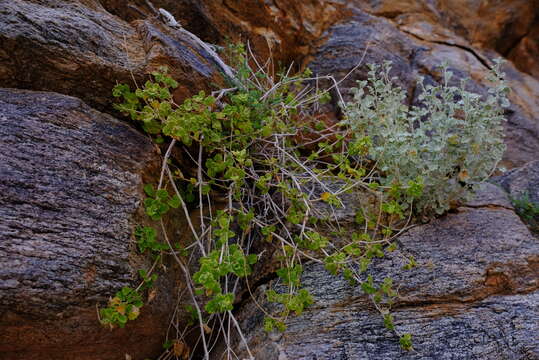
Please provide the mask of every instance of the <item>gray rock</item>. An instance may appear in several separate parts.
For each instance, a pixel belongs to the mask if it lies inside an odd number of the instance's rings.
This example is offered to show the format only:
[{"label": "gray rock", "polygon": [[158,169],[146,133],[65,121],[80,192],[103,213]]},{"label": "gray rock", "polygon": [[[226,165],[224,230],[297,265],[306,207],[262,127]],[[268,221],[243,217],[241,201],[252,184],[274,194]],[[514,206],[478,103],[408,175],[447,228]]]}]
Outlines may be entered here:
[{"label": "gray rock", "polygon": [[532,202],[539,203],[539,160],[531,162],[520,168],[512,170],[502,176],[496,178],[494,181],[500,185],[514,198],[519,198],[522,196],[527,195]]},{"label": "gray rock", "polygon": [[169,313],[175,306],[175,276],[173,272],[162,277],[156,298],[152,304],[142,308],[140,320],[113,333],[99,324],[95,305],[104,305],[122,286],[136,286],[138,282],[136,271],[141,268],[148,268],[150,260],[137,254],[132,236],[135,223],[143,220],[141,205],[143,182],[153,181],[159,171],[160,157],[150,140],[126,124],[90,108],[80,100],[59,94],[8,89],[0,89],[0,229],[0,359],[119,359],[127,353],[153,356],[159,353],[168,322]]},{"label": "gray rock", "polygon": [[509,209],[513,209],[513,205],[512,205],[507,193],[499,186],[489,182],[486,182],[481,184],[477,190],[475,195],[473,199],[465,205],[471,207],[476,207],[495,206],[504,207]]}]

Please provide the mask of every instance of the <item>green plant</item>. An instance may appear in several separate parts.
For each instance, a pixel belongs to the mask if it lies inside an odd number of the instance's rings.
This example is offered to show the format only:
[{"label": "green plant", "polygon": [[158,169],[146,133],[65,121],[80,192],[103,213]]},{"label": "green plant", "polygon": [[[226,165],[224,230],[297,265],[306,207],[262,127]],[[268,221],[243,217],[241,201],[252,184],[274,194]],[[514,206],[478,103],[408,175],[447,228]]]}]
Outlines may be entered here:
[{"label": "green plant", "polygon": [[[118,84],[113,93],[124,101],[116,106],[158,139],[165,138],[168,143],[157,188],[145,186],[147,197],[144,203],[147,215],[161,226],[165,242],[159,242],[154,227],[138,227],[135,233],[139,250],[153,253],[156,259],[151,270],[140,274],[144,284],[150,285],[155,280],[152,272],[162,253],[172,255],[184,273],[190,298],[188,328],[198,323],[200,344],[208,358],[210,325],[232,324],[244,340],[241,329],[232,312],[240,288],[245,285],[250,292],[249,278],[260,257],[252,248],[266,248],[281,265],[276,271],[275,286],[267,290],[266,299],[280,310],[271,313],[263,307],[265,331],[285,330],[287,317],[300,314],[316,300],[302,285],[303,262],[307,260],[323,264],[331,275],[341,276],[360,287],[382,316],[381,322],[398,336],[403,349],[411,349],[411,335],[399,333],[390,310],[398,295],[391,278],[375,279],[369,271],[372,261],[394,251],[401,255],[404,271],[416,267],[415,259],[399,252],[394,240],[413,219],[413,209],[443,211],[451,200],[457,200],[493,168],[503,148],[500,125],[502,114],[498,104],[507,88],[500,84],[481,109],[479,97],[448,85],[450,74],[444,70],[445,85],[425,88],[422,97],[427,105],[423,108],[409,108],[403,105],[404,93],[390,84],[388,63],[380,69],[372,65],[370,83],[361,83],[354,100],[345,107],[347,120],[329,127],[317,120],[319,105],[329,99],[329,93],[314,86],[320,80],[332,81],[339,98],[343,99],[332,76],[314,77],[308,69],[296,76],[288,72],[273,73],[271,61],[262,66],[243,46],[234,46],[229,51],[229,60],[236,72],[231,87],[208,94],[201,92],[176,105],[170,94],[177,85],[162,68],[140,89],[133,91],[127,86]],[[171,208],[182,208],[194,242],[184,248],[170,241],[163,220]],[[355,218],[355,231],[348,235],[341,227],[338,210],[346,205],[343,195],[359,191],[362,195]],[[180,146],[188,160],[179,165],[169,156],[175,146]],[[176,343],[183,344],[187,329],[182,330],[175,316]],[[492,138],[470,140],[474,130]],[[191,222],[192,213],[199,214],[199,227]],[[476,151],[491,151],[487,158]],[[361,89],[368,84],[369,96]],[[194,265],[198,270],[191,274]]]},{"label": "green plant", "polygon": [[511,198],[514,207],[518,215],[530,226],[533,231],[539,232],[539,203],[534,202],[530,200],[529,193],[526,192],[521,194],[518,198]]},{"label": "green plant", "polygon": [[[415,203],[416,209],[423,213],[435,212],[441,214],[449,209],[451,205],[469,199],[476,184],[487,179],[496,167],[504,152],[503,134],[504,108],[508,106],[506,95],[508,90],[500,70],[501,62],[497,61],[490,78],[495,84],[486,98],[466,91],[466,80],[461,80],[460,86],[451,86],[452,75],[446,64],[442,68],[441,85],[425,85],[422,78],[419,82],[422,92],[418,98],[422,103],[418,106],[405,106],[406,91],[394,85],[390,75],[390,61],[381,66],[370,65],[369,80],[358,82],[358,87],[353,89],[354,99],[345,105],[346,119],[352,128],[357,139],[372,143],[369,154],[380,172],[382,185],[388,187],[396,185],[405,186],[410,182],[420,183],[423,188],[422,194]],[[415,189],[409,188],[406,197]]]},{"label": "green plant", "polygon": [[108,325],[111,329],[115,326],[124,327],[128,320],[135,320],[139,315],[140,309],[143,305],[142,298],[139,292],[135,289],[125,287],[118,291],[114,297],[109,300],[108,307],[100,309],[100,320],[103,325]]}]

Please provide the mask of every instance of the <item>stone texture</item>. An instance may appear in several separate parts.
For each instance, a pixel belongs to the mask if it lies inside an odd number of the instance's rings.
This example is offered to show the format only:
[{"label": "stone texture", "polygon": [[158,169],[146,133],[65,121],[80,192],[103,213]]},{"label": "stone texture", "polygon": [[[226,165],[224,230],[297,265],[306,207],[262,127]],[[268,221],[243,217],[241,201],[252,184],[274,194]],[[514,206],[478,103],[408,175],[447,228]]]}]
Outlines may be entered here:
[{"label": "stone texture", "polygon": [[475,47],[495,50],[501,54],[506,55],[521,39],[527,35],[532,27],[539,10],[539,0],[518,0],[496,1],[470,0],[439,0],[435,1],[419,0],[368,0],[366,1],[353,1],[353,7],[358,7],[375,16],[388,18],[397,22],[406,21],[406,18],[420,18],[427,22],[440,24],[460,37],[464,38]]},{"label": "stone texture", "polygon": [[[222,36],[204,13],[201,7],[205,1],[193,0],[154,0],[150,2],[155,10],[162,8],[170,12],[181,25],[186,29],[206,41],[213,43],[218,43],[224,40]],[[102,6],[109,12],[119,17],[128,22],[139,20],[143,20],[153,17],[155,14],[148,2],[142,1],[135,2],[127,0],[99,0]]]},{"label": "stone texture", "polygon": [[527,194],[532,202],[533,201],[539,204],[539,160],[531,162],[520,168],[512,170],[501,176],[493,180],[503,187],[512,197],[517,198],[523,195]]},{"label": "stone texture", "polygon": [[346,1],[338,0],[318,0],[296,1],[279,0],[263,1],[236,0],[228,1],[220,1],[208,0],[199,2],[199,7],[204,15],[220,33],[228,36],[235,41],[242,40],[249,40],[259,56],[265,61],[270,54],[274,55],[276,61],[283,61],[284,64],[300,60],[319,39],[327,28],[344,17],[346,13]]},{"label": "stone texture", "polygon": [[151,182],[159,171],[159,156],[150,140],[124,123],[90,108],[78,99],[58,94],[0,88],[0,236],[0,359],[120,359],[126,353],[153,356],[159,353],[174,301],[175,276],[173,271],[162,277],[154,303],[142,308],[140,319],[124,328],[112,332],[99,325],[95,305],[105,305],[108,298],[122,287],[136,285],[138,268],[149,268],[149,259],[137,255],[132,237],[135,222],[143,222],[141,203],[143,182]]},{"label": "stone texture", "polygon": [[520,71],[527,73],[539,79],[539,16],[538,19],[526,35],[522,37],[518,43],[512,48],[508,54],[508,57]]},{"label": "stone texture", "polygon": [[513,206],[505,191],[498,185],[489,182],[485,182],[480,185],[476,193],[474,198],[465,205],[468,207],[479,207],[492,206],[503,207],[509,209],[513,209]]},{"label": "stone texture", "polygon": [[[401,252],[416,257],[419,266],[410,271],[401,270],[404,260],[396,253],[375,263],[369,271],[378,280],[390,275],[399,290],[400,297],[393,309],[397,331],[413,333],[414,351],[407,352],[400,349],[395,335],[384,328],[381,317],[358,287],[352,287],[342,278],[329,275],[320,264],[307,263],[302,282],[315,297],[315,304],[299,317],[291,316],[287,321],[288,329],[283,333],[266,334],[262,329],[263,314],[251,301],[244,305],[238,315],[251,351],[257,359],[435,359],[538,359],[539,353],[537,338],[539,319],[539,243],[511,210],[483,201],[484,206],[476,208],[464,207],[431,223],[411,229],[399,238]],[[236,338],[239,357],[246,356],[245,346]],[[261,287],[258,294],[258,303],[265,303]],[[274,280],[266,286],[277,286]],[[214,358],[221,358],[218,352]],[[500,198],[494,194],[490,198]]]},{"label": "stone texture", "polygon": [[130,24],[107,12],[97,1],[25,0],[0,2],[0,86],[57,92],[80,98],[92,106],[102,110],[109,110],[112,102],[111,89],[117,82],[133,84],[133,78],[140,84],[146,80],[149,72],[157,70],[161,66],[168,66],[172,76],[182,84],[174,96],[178,101],[203,89],[209,89],[211,83],[222,83],[222,79],[209,54],[192,40],[185,32],[164,26],[161,21],[153,17],[137,21]]},{"label": "stone texture", "polygon": [[[313,0],[299,1],[277,0],[262,1],[240,0],[152,0],[155,8],[162,7],[172,14],[189,30],[194,32],[207,41],[219,43],[224,46],[227,39],[236,42],[245,42],[249,41],[255,52],[264,62],[270,55],[274,58],[276,66],[281,61],[285,64],[295,61],[300,61],[319,40],[324,34],[325,30],[348,15],[347,1],[341,0]],[[142,19],[152,14],[151,9],[142,2],[136,5],[124,0],[100,0],[104,7],[113,13],[129,21],[136,19]]]}]

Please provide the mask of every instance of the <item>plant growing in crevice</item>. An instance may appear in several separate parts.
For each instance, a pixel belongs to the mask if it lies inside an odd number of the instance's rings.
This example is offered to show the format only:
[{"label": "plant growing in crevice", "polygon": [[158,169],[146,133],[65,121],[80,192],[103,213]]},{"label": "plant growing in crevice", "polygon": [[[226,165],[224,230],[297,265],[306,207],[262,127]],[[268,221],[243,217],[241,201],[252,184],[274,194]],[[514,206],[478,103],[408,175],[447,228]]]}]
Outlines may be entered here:
[{"label": "plant growing in crevice", "polygon": [[533,232],[539,232],[539,203],[535,202],[531,200],[528,192],[525,192],[519,195],[521,196],[511,198],[512,203],[517,213],[526,224],[530,227]]},{"label": "plant growing in crevice", "polygon": [[[426,194],[438,186],[452,186],[453,182],[441,181],[459,168],[457,178],[467,186],[487,175],[503,147],[498,139],[501,116],[497,101],[503,99],[504,87],[499,87],[488,102],[492,109],[480,110],[478,97],[446,86],[425,89],[426,108],[405,109],[401,91],[390,86],[389,66],[372,67],[368,96],[358,88],[353,102],[346,105],[346,120],[336,124],[310,126],[310,119],[315,118],[320,103],[328,100],[328,90],[334,90],[342,103],[337,81],[330,76],[316,77],[308,70],[291,76],[291,69],[274,75],[272,61],[262,64],[243,45],[231,48],[229,59],[235,69],[233,86],[207,94],[202,92],[176,105],[172,99],[170,90],[178,85],[163,70],[153,73],[153,79],[135,91],[124,85],[115,87],[113,95],[122,99],[117,109],[127,114],[155,138],[165,138],[168,142],[157,187],[145,186],[148,197],[144,203],[147,214],[163,234],[164,243],[157,242],[155,227],[136,228],[138,250],[171,254],[184,273],[191,317],[189,324],[182,328],[178,310],[174,315],[172,328],[175,333],[168,342],[186,344],[185,336],[196,323],[199,329],[198,343],[207,359],[220,333],[231,358],[232,346],[231,327],[236,330],[248,354],[252,355],[233,312],[240,287],[251,291],[249,277],[263,256],[253,250],[263,248],[282,264],[276,272],[278,286],[266,291],[266,299],[278,307],[280,311],[270,313],[265,307],[259,307],[265,313],[264,328],[268,331],[285,330],[288,316],[300,314],[316,300],[302,284],[301,280],[306,261],[322,264],[331,275],[340,275],[361,288],[382,315],[381,323],[398,336],[403,349],[412,349],[411,335],[399,332],[390,310],[398,295],[391,278],[377,279],[369,271],[372,261],[393,252],[399,254],[404,269],[413,269],[416,260],[398,250],[395,240],[408,226],[417,210],[441,212],[457,194],[452,189]],[[170,208],[181,208],[188,222],[194,243],[184,247],[170,239],[162,220]],[[343,235],[339,210],[345,206],[344,196],[354,192],[363,193],[355,218],[355,232]],[[470,144],[463,140],[464,149],[452,148],[477,128],[493,124],[497,126],[490,130],[494,138]],[[169,155],[176,146],[181,148],[191,166],[180,168]],[[422,125],[418,122],[430,115],[448,129],[438,132],[433,123]],[[477,146],[480,151],[491,150],[487,164],[479,162],[480,153],[468,156]],[[452,159],[446,166],[433,154],[441,145],[444,150],[436,154]],[[417,160],[400,160],[395,157],[417,151]],[[199,213],[200,225],[195,227],[190,220],[192,213]],[[319,80],[330,80],[330,89],[320,90]],[[473,126],[456,118],[461,110]],[[152,282],[150,272],[141,274],[145,282]],[[449,105],[454,99],[462,95],[461,105]],[[302,143],[297,139],[313,139]]]},{"label": "plant growing in crevice", "polygon": [[394,85],[390,76],[391,64],[387,62],[380,66],[370,65],[369,80],[358,82],[358,87],[353,89],[354,99],[344,106],[347,121],[357,138],[372,142],[368,155],[375,162],[381,176],[382,185],[389,187],[414,181],[422,184],[424,191],[415,203],[416,210],[425,214],[432,212],[441,214],[460,202],[469,200],[475,186],[489,177],[495,169],[505,150],[503,135],[504,108],[509,105],[506,96],[509,90],[500,71],[501,61],[496,61],[490,79],[495,86],[490,89],[486,99],[479,95],[466,91],[466,79],[462,79],[459,86],[450,85],[453,75],[446,64],[442,66],[441,85],[425,85],[421,77],[419,83],[422,92],[418,97],[420,105],[410,107],[404,104],[406,95],[404,90]]}]

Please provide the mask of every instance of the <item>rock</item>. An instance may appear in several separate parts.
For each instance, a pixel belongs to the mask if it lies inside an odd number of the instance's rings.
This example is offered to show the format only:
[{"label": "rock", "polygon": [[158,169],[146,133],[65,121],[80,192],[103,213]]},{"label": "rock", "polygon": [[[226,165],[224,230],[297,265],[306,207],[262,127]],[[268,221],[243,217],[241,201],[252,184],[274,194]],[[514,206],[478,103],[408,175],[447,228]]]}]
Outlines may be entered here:
[{"label": "rock", "polygon": [[[221,35],[202,11],[201,6],[202,1],[196,0],[152,0],[151,2],[156,12],[160,7],[171,13],[185,29],[198,36],[206,42],[214,43],[218,43],[223,40]],[[144,20],[156,16],[153,10],[148,4],[150,3],[142,1],[135,3],[123,0],[99,0],[103,7],[109,12],[119,17],[128,22],[136,20]]]},{"label": "rock", "polygon": [[150,140],[126,124],[90,108],[78,99],[58,94],[10,89],[0,89],[0,239],[0,359],[123,359],[125,354],[135,354],[141,358],[159,355],[171,312],[175,305],[175,292],[178,273],[171,271],[160,279],[155,300],[141,309],[141,317],[123,329],[109,330],[99,325],[95,305],[103,306],[122,286],[138,286],[137,270],[151,266],[148,259],[137,254],[132,236],[135,223],[145,222],[141,208],[142,184],[154,180],[159,171],[160,158]]},{"label": "rock", "polygon": [[439,0],[435,2],[429,2],[413,0],[369,0],[354,3],[353,7],[360,8],[369,14],[390,19],[398,23],[405,21],[412,18],[434,24],[439,24],[459,37],[465,39],[474,47],[494,50],[505,56],[522,38],[527,36],[533,26],[534,19],[539,9],[539,0],[511,0],[500,2],[487,2],[479,0]]},{"label": "rock", "polygon": [[481,47],[495,50],[499,53],[504,55],[508,53],[511,49],[529,30],[539,9],[539,0],[511,0],[499,2],[487,2],[480,0],[442,0],[437,2],[435,13],[437,19],[447,28],[452,30],[458,35],[466,39],[475,47]]},{"label": "rock", "polygon": [[[250,349],[257,359],[427,359],[539,359],[539,348],[536,335],[539,331],[539,277],[539,243],[511,210],[483,200],[483,205],[477,208],[464,207],[431,223],[413,228],[399,238],[401,252],[416,257],[419,266],[409,271],[401,270],[405,260],[393,253],[377,262],[367,271],[380,281],[387,276],[392,277],[401,297],[392,308],[397,332],[412,333],[414,350],[409,352],[400,349],[397,337],[385,328],[381,317],[358,286],[351,286],[343,278],[330,275],[320,264],[306,263],[302,282],[315,298],[315,303],[300,316],[289,316],[285,333],[265,333],[261,326],[264,315],[252,301],[245,303],[237,315]],[[258,289],[257,301],[268,306],[261,291],[268,286],[280,287],[273,281]],[[247,357],[245,347],[239,339],[234,339],[239,358]],[[482,197],[499,199],[499,193]],[[218,352],[214,359],[220,359]]]},{"label": "rock", "polygon": [[[355,66],[360,65],[340,86],[346,101],[349,97],[348,89],[356,85],[356,81],[367,78],[367,64],[374,63],[379,64],[387,60],[392,61],[392,75],[397,77],[397,84],[407,90],[409,104],[417,103],[418,91],[415,84],[418,75],[424,76],[427,82],[439,82],[441,74],[439,68],[444,61],[448,61],[456,85],[460,78],[470,78],[468,90],[481,94],[486,94],[488,83],[486,79],[492,59],[500,55],[490,51],[484,51],[472,47],[467,40],[423,16],[415,16],[397,17],[394,21],[371,15],[359,9],[355,9],[352,17],[328,29],[327,39],[311,56],[306,58],[306,64],[316,73],[322,75],[332,74],[337,80],[343,79]],[[511,106],[507,114],[506,141],[508,148],[504,157],[503,165],[507,167],[519,166],[533,160],[539,152],[539,122],[536,116],[539,111],[539,81],[528,75],[518,71],[508,62],[504,68],[509,84],[513,91],[510,95]]]},{"label": "rock", "polygon": [[498,184],[508,192],[517,210],[522,219],[529,227],[532,232],[539,234],[539,161],[535,161],[527,164],[521,168],[513,170],[492,180]]},{"label": "rock", "polygon": [[505,174],[494,179],[494,182],[500,185],[514,198],[518,198],[524,195],[528,195],[530,200],[539,204],[539,160],[531,162],[520,168],[512,170]]},{"label": "rock", "polygon": [[513,209],[511,202],[506,193],[501,187],[492,183],[487,182],[480,184],[473,199],[467,203],[466,202],[466,207],[472,207],[476,208],[492,206],[503,207],[509,209]]},{"label": "rock", "polygon": [[521,38],[519,42],[512,48],[508,55],[508,57],[520,71],[527,73],[539,79],[539,21],[536,21],[527,34]]},{"label": "rock", "polygon": [[0,3],[0,86],[57,92],[78,97],[97,109],[110,111],[112,102],[111,89],[117,82],[133,84],[133,78],[139,85],[148,78],[148,74],[162,66],[168,66],[171,74],[181,85],[175,93],[175,99],[179,101],[203,89],[208,91],[211,83],[222,84],[223,80],[209,53],[203,49],[184,31],[169,28],[156,18],[140,20],[130,24],[107,12],[96,0],[78,1],[42,0],[16,0]]},{"label": "rock", "polygon": [[[236,42],[249,42],[257,55],[263,63],[272,55],[276,67],[279,61],[286,66],[292,61],[299,62],[319,40],[323,36],[325,30],[345,17],[348,13],[347,2],[342,0],[317,0],[299,1],[279,0],[259,1],[255,2],[248,0],[219,1],[211,0],[154,0],[155,7],[163,7],[183,23],[187,29],[194,31],[206,40],[218,42],[222,45],[226,45],[226,39]],[[109,6],[124,2],[116,0],[104,0]],[[116,9],[122,5],[115,5]]]}]

